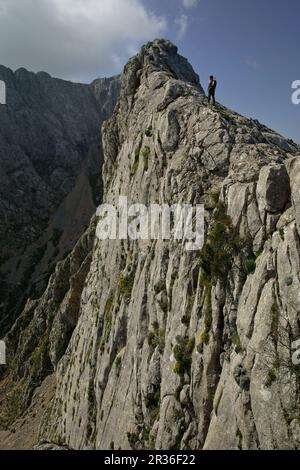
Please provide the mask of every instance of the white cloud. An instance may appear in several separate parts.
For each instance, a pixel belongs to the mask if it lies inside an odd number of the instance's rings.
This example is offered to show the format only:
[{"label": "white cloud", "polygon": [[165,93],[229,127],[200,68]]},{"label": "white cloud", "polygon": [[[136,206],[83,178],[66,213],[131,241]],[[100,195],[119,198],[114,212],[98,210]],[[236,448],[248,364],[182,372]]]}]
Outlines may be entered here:
[{"label": "white cloud", "polygon": [[192,8],[196,6],[198,2],[198,0],[183,0],[183,6],[186,8]]},{"label": "white cloud", "polygon": [[185,34],[187,30],[188,24],[188,19],[187,15],[182,14],[181,16],[175,19],[175,24],[177,27],[177,35],[178,39],[182,39]]},{"label": "white cloud", "polygon": [[99,75],[115,73],[120,71],[120,65],[124,63],[132,53],[137,51],[141,44],[147,41],[164,35],[167,30],[167,24],[165,18],[156,15],[147,10],[142,0],[0,0],[0,59],[2,64],[15,69],[22,66],[34,71],[44,70],[56,76],[76,80],[80,80],[86,77],[92,78]]}]

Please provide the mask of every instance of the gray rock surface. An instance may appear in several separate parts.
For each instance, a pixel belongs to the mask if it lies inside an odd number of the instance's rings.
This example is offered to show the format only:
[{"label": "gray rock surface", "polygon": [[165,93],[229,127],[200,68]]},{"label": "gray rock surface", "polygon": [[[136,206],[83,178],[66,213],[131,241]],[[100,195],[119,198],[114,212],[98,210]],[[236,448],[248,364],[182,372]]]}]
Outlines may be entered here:
[{"label": "gray rock surface", "polygon": [[0,105],[0,242],[1,246],[0,261],[1,296],[0,311],[0,338],[12,324],[27,298],[40,296],[58,260],[63,258],[73,247],[88,224],[101,194],[101,169],[103,158],[99,130],[104,120],[111,116],[119,93],[119,77],[97,80],[91,85],[76,84],[53,78],[43,72],[35,74],[19,68],[15,73],[0,65],[0,79],[6,82],[7,105]]},{"label": "gray rock surface", "polygon": [[[103,125],[104,161],[104,202],[118,204],[119,195],[126,195],[131,203],[205,203],[206,241],[202,251],[187,252],[183,244],[173,240],[101,241],[93,235],[93,227],[86,234],[93,246],[88,255],[78,256],[79,245],[66,261],[58,267],[42,299],[28,305],[23,314],[22,334],[11,333],[11,341],[16,338],[24,351],[22,363],[26,365],[36,354],[36,345],[31,344],[29,354],[25,343],[32,343],[33,333],[38,324],[39,351],[42,331],[48,331],[45,353],[56,371],[56,394],[44,416],[40,431],[41,446],[83,449],[299,449],[299,372],[291,363],[292,341],[299,338],[300,284],[298,181],[300,177],[299,147],[255,121],[247,119],[221,106],[209,107],[196,74],[168,41],[158,40],[145,46],[126,66],[123,73],[120,98],[112,118]],[[14,380],[17,385],[21,377],[28,382],[28,371],[19,371]],[[65,332],[66,317],[72,326]],[[46,375],[46,368],[39,361],[41,372]],[[61,279],[63,292],[57,291]]]}]

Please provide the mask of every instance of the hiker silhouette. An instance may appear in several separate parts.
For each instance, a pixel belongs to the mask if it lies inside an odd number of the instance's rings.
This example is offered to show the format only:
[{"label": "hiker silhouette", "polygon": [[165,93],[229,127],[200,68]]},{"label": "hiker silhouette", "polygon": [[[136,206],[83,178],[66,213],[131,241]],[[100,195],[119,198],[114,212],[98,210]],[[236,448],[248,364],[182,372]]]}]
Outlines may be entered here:
[{"label": "hiker silhouette", "polygon": [[215,106],[216,103],[215,99],[215,95],[217,84],[217,79],[212,76],[210,76],[208,88],[208,101],[210,104],[211,100]]}]

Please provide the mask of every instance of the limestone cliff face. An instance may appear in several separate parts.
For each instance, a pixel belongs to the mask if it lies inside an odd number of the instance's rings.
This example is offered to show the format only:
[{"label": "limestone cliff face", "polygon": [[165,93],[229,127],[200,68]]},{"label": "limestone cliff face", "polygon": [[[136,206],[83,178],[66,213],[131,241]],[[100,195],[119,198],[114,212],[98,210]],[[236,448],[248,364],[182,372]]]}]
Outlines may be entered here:
[{"label": "limestone cliff face", "polygon": [[[299,193],[300,163],[298,147],[256,121],[247,119],[221,106],[209,107],[197,76],[185,59],[179,56],[176,47],[167,41],[158,40],[145,46],[126,66],[122,78],[121,95],[112,118],[103,127],[104,154],[104,202],[118,205],[119,195],[127,196],[130,203],[152,204],[205,203],[206,241],[202,251],[188,252],[183,244],[176,241],[101,241],[93,235],[95,220],[87,235],[94,248],[82,257],[72,253],[70,260],[78,259],[70,273],[69,261],[58,267],[44,296],[34,304],[28,304],[29,329],[23,328],[20,346],[31,338],[36,324],[48,323],[43,352],[52,370],[56,369],[56,393],[44,417],[40,432],[40,447],[59,446],[77,449],[149,449],[277,449],[300,448],[299,387],[299,372],[292,360],[293,342],[300,337],[299,259],[300,207]],[[23,363],[37,356],[33,346],[30,354],[24,353]],[[55,289],[60,278],[63,289],[59,294]],[[73,325],[66,334],[65,329],[70,320]],[[25,372],[22,380],[28,380],[29,371]]]},{"label": "limestone cliff face", "polygon": [[0,105],[0,241],[1,245],[0,262],[1,295],[0,310],[0,338],[8,330],[20,312],[27,298],[40,297],[58,260],[62,259],[73,247],[87,226],[99,200],[101,189],[101,168],[103,160],[99,130],[104,120],[110,117],[119,93],[119,77],[97,80],[91,85],[76,84],[53,78],[46,73],[33,74],[22,68],[14,72],[0,65],[0,79],[5,81],[7,93],[7,106]]}]

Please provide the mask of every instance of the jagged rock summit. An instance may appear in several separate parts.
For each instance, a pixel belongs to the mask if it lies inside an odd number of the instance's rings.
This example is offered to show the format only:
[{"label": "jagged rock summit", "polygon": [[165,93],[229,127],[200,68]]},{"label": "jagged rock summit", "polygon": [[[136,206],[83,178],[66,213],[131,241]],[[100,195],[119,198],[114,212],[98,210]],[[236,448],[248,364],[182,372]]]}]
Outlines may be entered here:
[{"label": "jagged rock summit", "polygon": [[133,70],[133,64],[137,65],[141,73],[136,73],[138,77],[142,74],[147,76],[154,72],[164,72],[178,79],[192,84],[198,86],[202,90],[200,84],[199,77],[192,68],[187,59],[178,54],[178,48],[170,40],[158,39],[143,46],[139,54],[137,54],[134,58],[130,60],[125,68],[125,74],[131,70],[134,74],[135,66]]},{"label": "jagged rock summit", "polygon": [[122,75],[121,94],[112,118],[103,125],[104,163],[104,202],[117,204],[119,195],[126,195],[131,203],[152,204],[205,203],[206,241],[202,251],[188,252],[179,241],[147,240],[99,240],[95,235],[95,218],[87,232],[64,262],[59,263],[41,300],[29,302],[7,339],[14,353],[14,366],[5,382],[20,398],[19,409],[26,407],[35,388],[48,375],[55,391],[42,420],[39,436],[40,448],[103,449],[284,449],[300,447],[299,393],[299,375],[291,360],[294,341],[300,336],[299,305],[299,189],[300,172],[299,147],[256,121],[247,119],[222,106],[210,107],[196,75],[187,61],[178,55],[176,47],[166,40],[157,40],[146,45],[126,66]]}]

